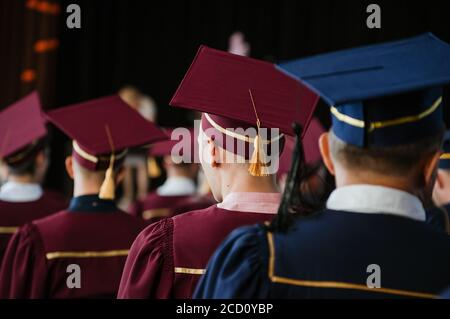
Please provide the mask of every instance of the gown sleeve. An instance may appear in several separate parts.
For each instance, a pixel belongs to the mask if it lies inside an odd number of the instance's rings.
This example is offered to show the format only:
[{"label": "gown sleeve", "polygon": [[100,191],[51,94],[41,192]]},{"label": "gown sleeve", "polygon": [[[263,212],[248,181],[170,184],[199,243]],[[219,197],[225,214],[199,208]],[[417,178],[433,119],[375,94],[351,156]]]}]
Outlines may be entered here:
[{"label": "gown sleeve", "polygon": [[36,299],[46,297],[47,267],[44,246],[38,230],[34,224],[27,224],[22,227],[14,234],[9,243],[6,251],[0,271],[0,299],[7,298],[15,299],[18,298],[23,299],[27,298]]},{"label": "gown sleeve", "polygon": [[201,278],[194,295],[194,299],[207,299],[254,298],[269,298],[269,293],[270,283],[268,275],[268,249],[267,245],[266,232],[260,224],[255,226],[249,226],[240,228],[231,233],[218,249],[209,262],[206,274]]},{"label": "gown sleeve", "polygon": [[173,224],[171,219],[169,218],[149,226],[140,233],[133,243],[126,261],[119,288],[118,295],[118,299],[151,299],[149,298],[164,299],[171,298],[173,278],[173,267],[172,242]]}]

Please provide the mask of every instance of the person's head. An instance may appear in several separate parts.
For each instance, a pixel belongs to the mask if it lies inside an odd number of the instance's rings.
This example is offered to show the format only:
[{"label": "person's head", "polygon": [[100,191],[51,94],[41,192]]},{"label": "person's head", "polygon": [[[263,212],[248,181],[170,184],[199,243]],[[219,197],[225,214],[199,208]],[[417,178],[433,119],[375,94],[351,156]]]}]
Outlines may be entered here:
[{"label": "person's head", "polygon": [[131,107],[137,111],[139,110],[142,94],[138,89],[132,86],[125,86],[119,90],[119,96]]},{"label": "person's head", "polygon": [[24,154],[25,158],[17,161],[14,160],[15,155],[5,159],[2,162],[3,169],[5,176],[5,180],[13,180],[32,183],[42,183],[48,168],[48,150],[44,147],[37,148],[39,149],[28,151],[32,153],[26,154],[19,151],[17,154],[21,155]]},{"label": "person's head", "polygon": [[69,175],[75,179],[74,196],[86,194],[99,194],[99,198],[111,200],[115,199],[115,185],[120,180],[121,174],[119,169],[127,153],[128,149],[145,145],[167,138],[166,134],[153,123],[146,120],[131,108],[117,95],[113,95],[76,104],[52,111],[46,114],[48,119],[70,137],[72,141],[72,156],[66,160],[66,165]]},{"label": "person's head", "polygon": [[417,194],[429,193],[433,186],[436,174],[437,166],[441,152],[440,149],[444,133],[439,133],[427,138],[423,138],[411,143],[389,147],[370,147],[364,148],[352,145],[342,141],[331,131],[322,135],[319,142],[321,152],[324,162],[330,173],[335,176],[337,187],[353,184],[372,184],[402,189]]},{"label": "person's head", "polygon": [[182,163],[184,162],[177,163],[172,160],[172,156],[171,155],[167,155],[163,157],[163,165],[168,177],[186,177],[191,179],[195,179],[198,173],[199,168],[197,163]]},{"label": "person's head", "polygon": [[[248,158],[238,155],[223,148],[217,143],[217,139],[208,137],[201,129],[198,137],[199,149],[199,154],[200,162],[207,180],[210,186],[212,194],[217,201],[222,201],[226,194],[233,190],[240,189],[240,191],[255,191],[260,188],[273,189],[277,189],[276,184],[276,177],[275,172],[266,176],[253,176],[248,172],[251,165]],[[279,159],[273,159],[274,161]]]},{"label": "person's head", "polygon": [[47,169],[48,163],[46,136],[47,136],[46,122],[42,115],[42,109],[38,92],[34,91],[6,108],[0,114],[0,162],[2,167],[1,171],[3,180],[13,180],[26,183],[42,183]]},{"label": "person's head", "polygon": [[[80,164],[76,158],[72,156],[68,156],[65,161],[66,170],[70,178],[74,180],[74,196],[86,195],[99,193],[106,176],[106,169],[98,170],[91,170],[84,167]],[[120,184],[124,177],[124,170],[122,165],[118,165],[114,170],[114,181],[115,185]]]}]

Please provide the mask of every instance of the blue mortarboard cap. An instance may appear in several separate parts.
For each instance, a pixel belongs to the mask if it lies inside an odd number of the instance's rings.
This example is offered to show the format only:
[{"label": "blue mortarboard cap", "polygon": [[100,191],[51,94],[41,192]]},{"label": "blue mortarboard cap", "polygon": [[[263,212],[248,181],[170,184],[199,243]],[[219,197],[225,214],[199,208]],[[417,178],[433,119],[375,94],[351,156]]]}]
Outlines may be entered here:
[{"label": "blue mortarboard cap", "polygon": [[442,111],[442,85],[450,83],[450,46],[433,35],[428,33],[413,38],[330,53],[280,64],[279,69],[301,81],[318,93],[330,106],[333,119],[333,132],[341,139],[350,144],[361,147],[387,147],[411,143],[419,139],[435,134],[443,128]]},{"label": "blue mortarboard cap", "polygon": [[443,153],[440,158],[439,164],[439,168],[444,169],[450,169],[450,130],[446,132],[444,137],[443,148],[442,146]]}]

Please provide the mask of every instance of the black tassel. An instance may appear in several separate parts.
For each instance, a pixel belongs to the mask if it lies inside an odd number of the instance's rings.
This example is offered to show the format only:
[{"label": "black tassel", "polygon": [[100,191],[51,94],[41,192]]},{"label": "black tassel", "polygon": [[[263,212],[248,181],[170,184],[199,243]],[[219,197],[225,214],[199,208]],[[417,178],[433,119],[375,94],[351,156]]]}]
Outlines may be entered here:
[{"label": "black tassel", "polygon": [[290,170],[288,174],[284,191],[277,215],[267,229],[272,232],[286,232],[293,223],[296,217],[301,216],[305,216],[315,212],[318,207],[318,203],[311,199],[311,196],[306,196],[300,191],[302,183],[307,181],[312,175],[316,173],[316,169],[308,169],[305,163],[304,156],[304,152],[302,142],[302,127],[295,122],[293,126],[296,137],[295,146],[292,157],[293,156]]}]

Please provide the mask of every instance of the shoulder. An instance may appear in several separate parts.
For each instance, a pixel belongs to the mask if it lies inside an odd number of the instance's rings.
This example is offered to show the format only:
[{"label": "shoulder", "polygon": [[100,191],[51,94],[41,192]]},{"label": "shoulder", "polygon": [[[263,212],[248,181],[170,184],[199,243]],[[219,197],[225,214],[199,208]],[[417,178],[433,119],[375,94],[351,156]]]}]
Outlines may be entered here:
[{"label": "shoulder", "polygon": [[211,206],[201,209],[186,211],[181,214],[177,215],[171,218],[176,222],[180,222],[183,221],[183,222],[190,219],[195,219],[204,218],[208,216],[214,215],[220,209],[215,205],[211,205]]},{"label": "shoulder", "polygon": [[171,218],[167,218],[159,221],[148,226],[143,230],[140,233],[137,237],[133,245],[134,248],[143,247],[152,247],[154,248],[162,245],[169,241],[172,236],[173,230],[173,222]]},{"label": "shoulder", "polygon": [[16,245],[17,249],[34,246],[38,246],[43,247],[43,242],[41,234],[39,230],[34,223],[27,223],[19,228],[17,232],[13,236],[10,241],[12,243],[9,245]]}]

